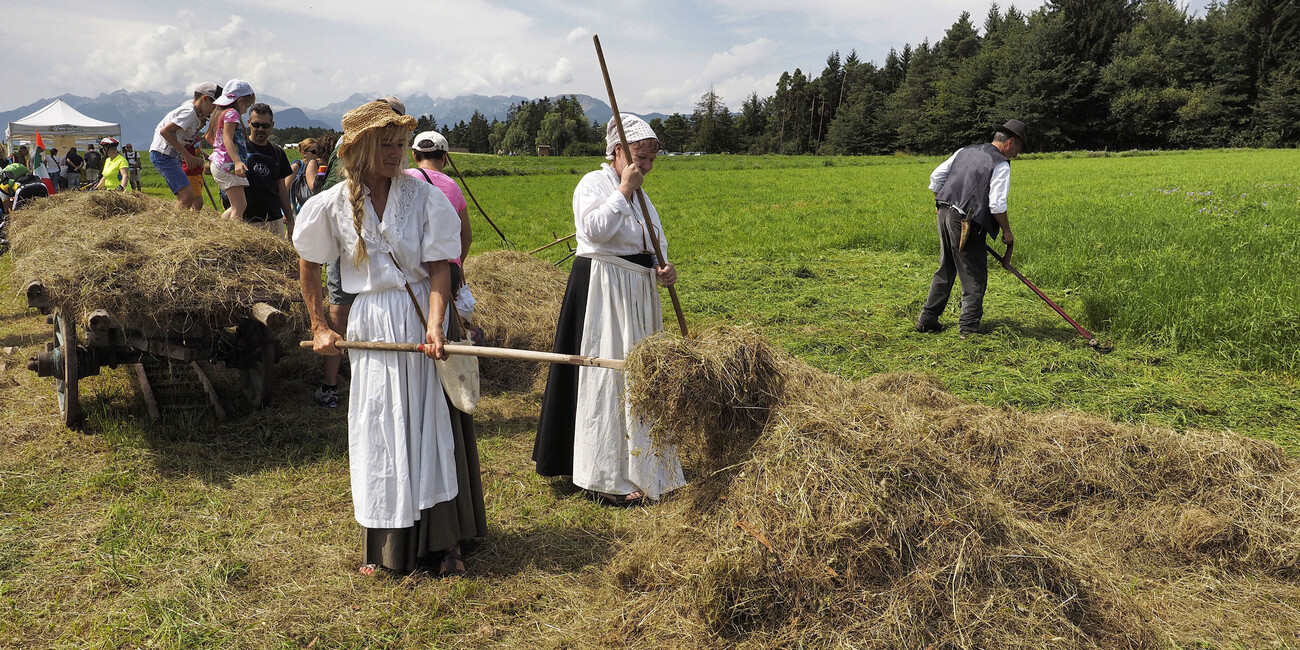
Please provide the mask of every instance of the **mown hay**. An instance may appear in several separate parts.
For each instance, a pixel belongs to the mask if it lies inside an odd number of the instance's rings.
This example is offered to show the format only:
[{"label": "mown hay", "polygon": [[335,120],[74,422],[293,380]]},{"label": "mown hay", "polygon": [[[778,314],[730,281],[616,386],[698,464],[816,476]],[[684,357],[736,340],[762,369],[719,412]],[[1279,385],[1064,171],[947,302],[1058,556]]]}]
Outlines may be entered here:
[{"label": "mown hay", "polygon": [[[812,647],[994,647],[1157,648],[1168,638],[1184,644],[1277,638],[1279,626],[1255,616],[1255,610],[1300,605],[1300,465],[1269,443],[1233,435],[1117,425],[1083,414],[1036,414],[961,404],[928,375],[891,374],[851,383],[810,368],[743,330],[715,330],[687,343],[670,337],[650,339],[631,355],[630,397],[634,410],[654,419],[660,439],[678,444],[695,477],[683,494],[653,508],[607,573],[634,624],[618,631],[629,638],[683,638],[681,646]],[[1188,586],[1232,584],[1232,599],[1214,590]],[[722,369],[763,374],[751,377],[722,377]],[[1216,627],[1208,619],[1233,622]]]},{"label": "mown hay", "polygon": [[[487,345],[547,352],[552,350],[555,331],[566,282],[566,275],[543,260],[520,252],[502,250],[473,255],[465,264],[466,279],[476,298],[474,324],[483,329]],[[534,386],[546,368],[542,364],[494,359],[480,359],[480,377],[484,391],[525,390]]]},{"label": "mown hay", "polygon": [[172,204],[137,193],[97,192],[67,192],[15,213],[10,228],[17,286],[34,279],[43,282],[52,305],[75,314],[105,308],[122,323],[168,325],[178,319],[200,318],[214,325],[225,325],[259,301],[283,304],[300,296],[296,253],[287,241],[241,223],[174,209]]}]

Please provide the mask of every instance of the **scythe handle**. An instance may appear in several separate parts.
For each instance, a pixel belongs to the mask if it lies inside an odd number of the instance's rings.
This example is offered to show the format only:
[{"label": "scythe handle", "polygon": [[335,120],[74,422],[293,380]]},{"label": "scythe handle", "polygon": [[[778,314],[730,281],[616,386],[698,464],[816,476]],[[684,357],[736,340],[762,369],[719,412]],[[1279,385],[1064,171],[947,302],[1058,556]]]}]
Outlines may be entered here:
[{"label": "scythe handle", "polygon": [[1011,272],[1070,324],[1086,339],[1092,343],[1095,339],[1094,335],[1080,325],[1013,266],[1009,262],[1013,244],[1008,246],[1005,257],[1001,255],[990,246],[986,244],[986,248],[1004,267]]},{"label": "scythe handle", "polygon": [[[631,154],[620,113],[598,35],[593,35],[593,39],[607,91],[622,149],[630,162]],[[662,265],[664,261],[658,234],[650,218],[643,190],[638,189],[637,196],[656,258],[657,263]],[[686,323],[674,285],[667,286],[681,333],[684,338],[689,336]]]}]

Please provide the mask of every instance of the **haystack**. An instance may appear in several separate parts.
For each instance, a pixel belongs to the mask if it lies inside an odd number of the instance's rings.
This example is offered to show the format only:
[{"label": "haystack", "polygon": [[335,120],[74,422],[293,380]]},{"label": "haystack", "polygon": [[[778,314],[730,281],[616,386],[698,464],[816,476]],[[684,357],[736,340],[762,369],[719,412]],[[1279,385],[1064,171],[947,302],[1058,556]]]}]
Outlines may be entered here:
[{"label": "haystack", "polygon": [[1228,433],[1190,432],[1115,424],[1079,413],[1036,414],[963,404],[928,375],[892,374],[853,383],[812,369],[744,330],[714,330],[687,344],[669,335],[650,339],[629,357],[632,408],[656,420],[661,439],[679,444],[694,482],[636,523],[627,546],[607,572],[615,602],[625,603],[610,632],[630,639],[671,639],[681,647],[980,647],[1149,648],[1168,644],[1296,643],[1300,628],[1300,464],[1269,443]]},{"label": "haystack", "polygon": [[[483,329],[487,345],[547,352],[552,351],[554,335],[567,278],[566,274],[545,261],[521,252],[502,250],[473,255],[465,264],[466,279],[476,298],[474,323]],[[480,375],[484,390],[491,392],[527,390],[533,387],[545,373],[545,366],[535,363],[494,359],[480,359]]]},{"label": "haystack", "polygon": [[165,326],[177,319],[200,318],[221,326],[256,302],[286,303],[300,296],[296,252],[286,240],[246,225],[205,214],[177,210],[169,203],[137,193],[95,192],[67,192],[15,212],[10,226],[16,286],[35,279],[43,282],[52,305],[73,315],[104,308],[122,323],[148,323]]}]

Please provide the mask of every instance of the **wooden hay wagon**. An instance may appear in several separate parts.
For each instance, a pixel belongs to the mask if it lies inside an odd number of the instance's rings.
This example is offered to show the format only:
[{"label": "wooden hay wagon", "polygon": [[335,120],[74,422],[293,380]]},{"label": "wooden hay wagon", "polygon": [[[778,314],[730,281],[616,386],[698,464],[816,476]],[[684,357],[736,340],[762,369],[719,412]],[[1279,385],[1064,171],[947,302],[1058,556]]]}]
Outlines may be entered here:
[{"label": "wooden hay wagon", "polygon": [[148,368],[175,368],[178,364],[189,367],[206,397],[205,409],[210,404],[218,419],[225,419],[225,411],[210,380],[198,362],[222,362],[229,368],[240,370],[243,393],[256,409],[270,404],[274,379],[274,366],[281,354],[274,333],[285,326],[287,303],[274,301],[232,300],[225,310],[201,310],[170,318],[165,326],[150,322],[120,322],[113,314],[101,309],[72,315],[56,305],[42,283],[33,280],[25,289],[27,304],[47,315],[47,322],[53,326],[53,338],[44,351],[29,359],[28,368],[43,377],[54,377],[60,413],[66,426],[75,427],[81,419],[78,386],[79,379],[98,374],[101,368],[132,364],[151,418],[159,418],[159,406],[154,392],[168,387],[151,385],[180,382],[174,372],[151,383]]}]

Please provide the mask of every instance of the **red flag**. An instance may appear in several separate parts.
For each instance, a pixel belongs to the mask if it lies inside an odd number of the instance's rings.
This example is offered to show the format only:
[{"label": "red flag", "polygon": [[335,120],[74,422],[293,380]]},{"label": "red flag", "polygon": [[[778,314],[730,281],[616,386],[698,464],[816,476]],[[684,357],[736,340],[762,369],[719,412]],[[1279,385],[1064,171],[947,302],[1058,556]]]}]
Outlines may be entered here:
[{"label": "red flag", "polygon": [[55,188],[44,163],[45,155],[45,150],[41,136],[38,130],[35,133],[35,150],[32,157],[31,164],[31,173],[38,177],[47,188],[52,196],[55,192]]}]

